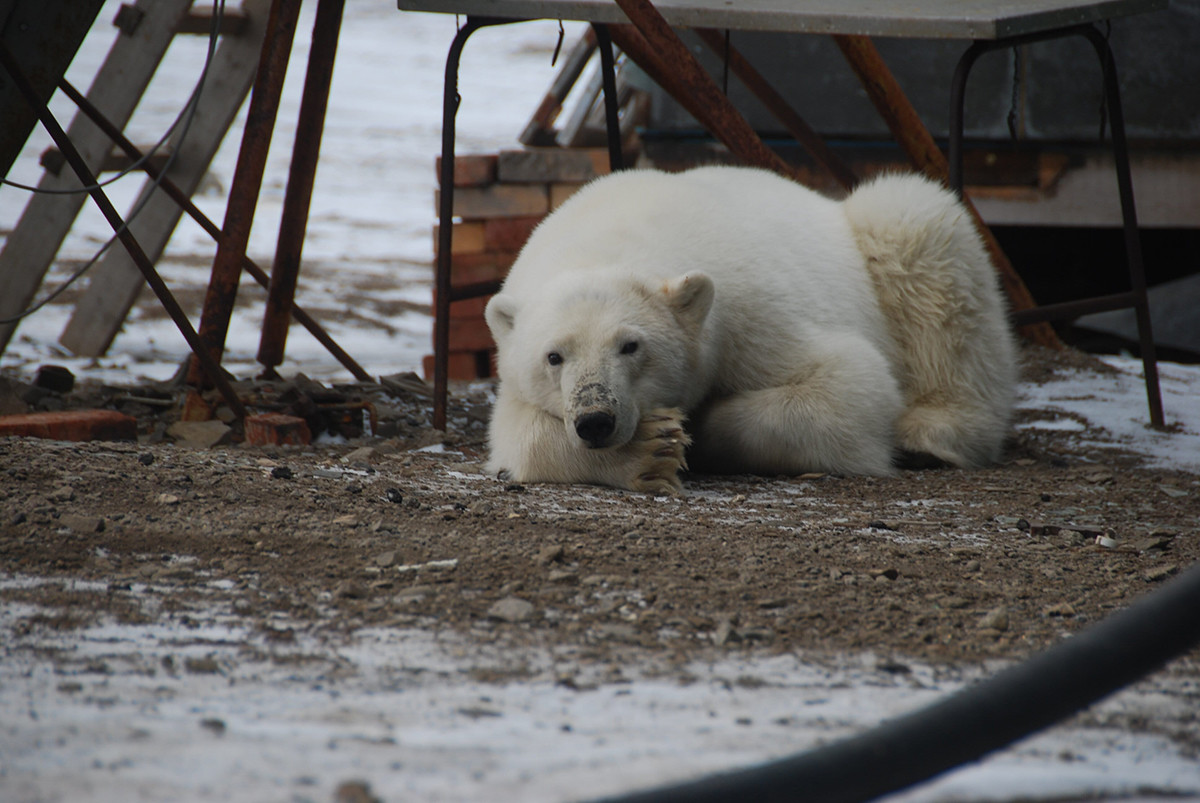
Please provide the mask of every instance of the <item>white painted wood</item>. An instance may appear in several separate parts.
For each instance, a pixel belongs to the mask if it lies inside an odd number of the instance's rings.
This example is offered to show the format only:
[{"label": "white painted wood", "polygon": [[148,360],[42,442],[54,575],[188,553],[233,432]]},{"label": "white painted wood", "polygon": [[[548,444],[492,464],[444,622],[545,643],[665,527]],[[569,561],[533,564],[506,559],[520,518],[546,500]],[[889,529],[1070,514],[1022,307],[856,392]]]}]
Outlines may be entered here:
[{"label": "white painted wood", "polygon": [[[169,45],[180,20],[188,11],[192,0],[140,0],[134,5],[145,14],[132,37],[120,32],[87,94],[88,99],[118,127],[124,127]],[[83,194],[51,195],[39,193],[32,195],[16,226],[0,251],[0,320],[24,311],[31,302],[87,196]],[[79,112],[67,128],[68,135],[89,167],[96,170],[112,147],[108,138]],[[81,186],[69,167],[64,166],[57,175],[47,172],[37,186],[43,189],[67,189]],[[0,354],[18,326],[14,324],[0,324]]]},{"label": "white painted wood", "polygon": [[[256,71],[271,0],[244,0],[243,9],[248,19],[247,28],[237,35],[223,37],[214,56],[194,119],[182,142],[172,139],[171,149],[178,155],[167,176],[190,197],[202,179],[252,85]],[[143,276],[124,248],[117,246],[111,249],[89,273],[87,288],[76,303],[75,311],[59,339],[60,344],[79,356],[101,356],[108,349],[144,286]],[[180,207],[163,192],[156,190],[146,207],[129,227],[152,262],[158,260],[182,214]],[[147,180],[134,206],[152,189],[152,182]]]},{"label": "white painted wood", "polygon": [[[803,33],[962,39],[997,39],[1168,8],[1168,0],[990,0],[986,2],[966,2],[962,0],[656,0],[655,7],[672,26]],[[616,23],[629,22],[614,0],[397,0],[401,10],[440,12],[511,19],[554,19]]]}]

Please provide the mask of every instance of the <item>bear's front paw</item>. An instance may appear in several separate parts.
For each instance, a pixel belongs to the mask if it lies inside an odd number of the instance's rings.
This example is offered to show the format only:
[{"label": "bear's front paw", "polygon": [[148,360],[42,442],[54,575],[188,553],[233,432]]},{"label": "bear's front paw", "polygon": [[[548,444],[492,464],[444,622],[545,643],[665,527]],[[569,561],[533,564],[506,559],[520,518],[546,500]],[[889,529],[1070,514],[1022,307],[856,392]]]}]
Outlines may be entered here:
[{"label": "bear's front paw", "polygon": [[641,421],[638,429],[630,445],[637,453],[633,465],[635,473],[629,487],[633,490],[660,495],[682,494],[682,484],[677,473],[686,468],[685,450],[692,440],[683,429],[684,415],[678,408],[662,408],[650,411]]}]

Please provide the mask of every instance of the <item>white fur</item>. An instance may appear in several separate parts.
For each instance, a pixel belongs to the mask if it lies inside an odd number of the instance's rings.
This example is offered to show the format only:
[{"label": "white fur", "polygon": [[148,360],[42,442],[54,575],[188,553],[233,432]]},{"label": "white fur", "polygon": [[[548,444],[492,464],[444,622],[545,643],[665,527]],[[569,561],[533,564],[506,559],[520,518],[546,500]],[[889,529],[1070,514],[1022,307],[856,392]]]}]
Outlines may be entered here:
[{"label": "white fur", "polygon": [[[490,432],[490,469],[523,481],[591,482],[630,488],[671,489],[686,439],[678,425],[687,416],[693,444],[686,456],[693,468],[715,472],[888,474],[897,450],[928,454],[959,466],[977,466],[996,460],[1008,427],[1016,372],[1014,350],[992,268],[971,220],[949,192],[917,176],[888,176],[864,185],[843,202],[832,201],[766,171],[711,166],[673,175],[650,171],[626,171],[595,181],[566,202],[534,232],[486,315],[498,346],[499,389]],[[612,422],[598,434],[585,422]]]}]

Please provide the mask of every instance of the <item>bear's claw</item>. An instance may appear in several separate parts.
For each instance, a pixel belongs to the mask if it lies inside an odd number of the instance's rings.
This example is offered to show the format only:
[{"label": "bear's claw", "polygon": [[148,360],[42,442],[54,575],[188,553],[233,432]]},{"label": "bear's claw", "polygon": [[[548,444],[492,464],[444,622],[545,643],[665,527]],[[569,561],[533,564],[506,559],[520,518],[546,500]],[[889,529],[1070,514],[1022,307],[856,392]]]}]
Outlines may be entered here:
[{"label": "bear's claw", "polygon": [[678,472],[687,468],[685,452],[692,439],[683,430],[683,412],[673,408],[650,411],[642,420],[631,444],[637,451],[634,466],[636,473],[629,487],[634,490],[660,495],[664,494],[677,495],[682,493],[682,484]]}]

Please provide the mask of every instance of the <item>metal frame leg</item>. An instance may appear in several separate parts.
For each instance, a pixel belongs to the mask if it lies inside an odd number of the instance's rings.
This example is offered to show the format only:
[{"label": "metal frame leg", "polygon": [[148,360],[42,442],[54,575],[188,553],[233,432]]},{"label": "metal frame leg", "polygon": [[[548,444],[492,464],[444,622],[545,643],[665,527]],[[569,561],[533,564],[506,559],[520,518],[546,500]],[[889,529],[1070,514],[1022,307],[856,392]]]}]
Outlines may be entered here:
[{"label": "metal frame leg", "polygon": [[619,107],[620,103],[615,83],[615,62],[613,54],[611,38],[607,26],[593,22],[592,27],[595,32],[601,63],[603,92],[605,104],[606,134],[611,171],[618,171],[624,168],[619,120]]},{"label": "metal frame leg", "polygon": [[1112,134],[1112,150],[1120,199],[1130,287],[1130,292],[1040,307],[1014,315],[1015,323],[1021,324],[1070,317],[1087,312],[1126,308],[1135,309],[1151,425],[1156,428],[1164,427],[1164,418],[1141,247],[1135,207],[1123,113],[1114,59],[1107,40],[1090,24],[1000,40],[975,41],[964,53],[957,66],[952,83],[948,156],[950,187],[962,198],[963,191],[964,96],[969,73],[977,59],[986,52],[1072,36],[1082,36],[1091,43],[1100,61]]},{"label": "metal frame leg", "polygon": [[[451,258],[454,199],[454,179],[456,116],[461,100],[458,90],[458,72],[463,49],[468,38],[480,28],[515,23],[524,20],[469,16],[452,41],[447,58],[444,80],[442,137],[439,179],[440,191],[438,244],[435,273],[433,338],[434,350],[434,393],[432,423],[434,428],[445,431],[447,424],[449,338],[449,312],[451,302],[495,292],[499,287],[491,282],[454,289],[451,280]],[[606,121],[611,170],[623,168],[618,115],[619,103],[615,86],[615,69],[610,38],[606,26],[595,27],[601,56],[606,112]]]}]

